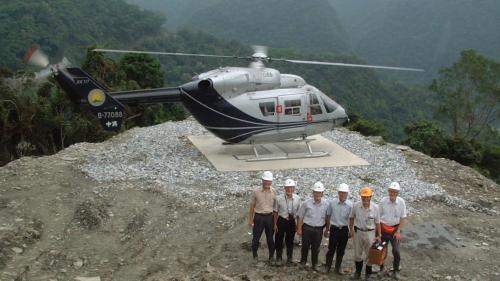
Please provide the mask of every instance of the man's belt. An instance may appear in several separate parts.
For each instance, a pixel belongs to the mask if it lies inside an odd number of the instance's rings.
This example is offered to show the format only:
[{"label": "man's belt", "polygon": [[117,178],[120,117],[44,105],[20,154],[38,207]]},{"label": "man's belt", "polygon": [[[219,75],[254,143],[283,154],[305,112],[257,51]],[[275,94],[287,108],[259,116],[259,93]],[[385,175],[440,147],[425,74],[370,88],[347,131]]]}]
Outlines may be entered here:
[{"label": "man's belt", "polygon": [[272,215],[272,212],[268,213],[255,213],[256,215],[267,216]]},{"label": "man's belt", "polygon": [[347,229],[348,227],[347,225],[341,226],[331,225],[331,228],[335,229],[333,230],[338,230]]},{"label": "man's belt", "polygon": [[373,229],[365,229],[359,228],[356,226],[354,227],[355,231],[359,231],[357,230],[364,232],[369,232],[375,230]]},{"label": "man's belt", "polygon": [[304,226],[315,229],[323,229],[324,228],[324,224],[323,226],[312,226],[304,223]]}]

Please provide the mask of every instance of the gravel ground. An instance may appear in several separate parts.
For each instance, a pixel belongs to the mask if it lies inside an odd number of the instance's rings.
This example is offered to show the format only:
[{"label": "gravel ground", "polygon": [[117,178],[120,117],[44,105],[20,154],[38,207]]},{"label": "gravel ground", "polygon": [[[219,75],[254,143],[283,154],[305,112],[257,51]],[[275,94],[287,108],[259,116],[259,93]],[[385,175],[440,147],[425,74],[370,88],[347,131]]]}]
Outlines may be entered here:
[{"label": "gravel ground", "polygon": [[[94,150],[87,150],[86,157],[81,169],[92,178],[102,183],[137,181],[143,181],[145,186],[166,190],[173,185],[176,191],[188,196],[197,198],[196,202],[206,207],[217,207],[227,194],[236,194],[247,193],[250,187],[255,185],[259,180],[260,173],[252,172],[218,172],[189,141],[186,136],[208,133],[204,128],[193,120],[180,122],[169,122],[146,128],[136,128],[116,137],[112,142],[108,142]],[[297,181],[297,193],[304,198],[310,195],[313,184],[317,181],[322,181],[328,188],[324,195],[330,197],[336,195],[333,187],[343,182],[347,183],[351,188],[351,198],[355,201],[360,199],[356,195],[361,187],[368,185],[375,190],[374,200],[379,201],[386,193],[386,188],[392,180],[399,182],[402,187],[401,195],[408,203],[409,211],[419,212],[418,204],[413,203],[430,198],[436,198],[449,205],[475,209],[487,212],[493,211],[462,198],[448,194],[448,192],[437,184],[420,180],[417,176],[415,170],[405,159],[404,152],[391,146],[377,144],[362,136],[344,129],[332,131],[322,135],[368,161],[371,165],[358,167],[345,167],[273,171],[276,177],[275,186],[279,187],[283,185],[285,179],[289,177]],[[217,188],[203,190],[190,188],[194,185],[209,185]],[[80,149],[78,144],[71,149]],[[401,146],[402,151],[408,149]]]},{"label": "gravel ground", "polygon": [[[272,267],[261,261],[252,263],[247,223],[248,201],[251,190],[260,185],[260,172],[217,172],[185,136],[191,134],[202,134],[207,132],[192,120],[129,130],[103,143],[83,143],[74,145],[53,156],[20,159],[0,168],[0,280],[32,281],[93,280],[108,281],[211,280],[346,280],[337,276],[317,273],[294,266]],[[352,187],[351,199],[357,200],[356,191],[367,183],[376,190],[375,202],[384,194],[386,185],[395,180],[402,184],[402,194],[411,210],[402,245],[403,280],[500,280],[500,240],[498,211],[500,206],[499,186],[473,170],[446,159],[434,159],[407,148],[391,144],[382,144],[343,129],[322,134],[370,162],[371,166],[274,171],[278,188],[288,176],[298,181],[298,192],[304,197],[309,196],[314,182],[321,179],[329,188],[325,195],[329,198],[334,196],[333,186],[345,181]],[[353,272],[353,248],[349,241],[343,266],[346,273]],[[320,262],[324,262],[327,245],[321,245]],[[298,260],[299,250],[297,246],[293,257]],[[379,280],[391,280],[383,273]]]}]

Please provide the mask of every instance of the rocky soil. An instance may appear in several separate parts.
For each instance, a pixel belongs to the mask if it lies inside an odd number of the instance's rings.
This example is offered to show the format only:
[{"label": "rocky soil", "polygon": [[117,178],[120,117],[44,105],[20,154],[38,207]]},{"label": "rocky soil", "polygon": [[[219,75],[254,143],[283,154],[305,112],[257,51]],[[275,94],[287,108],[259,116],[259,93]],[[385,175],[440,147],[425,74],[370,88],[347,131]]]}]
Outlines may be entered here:
[{"label": "rocky soil", "polygon": [[[284,280],[341,280],[348,279],[302,269],[295,265],[285,266],[268,265],[263,259],[256,263],[252,261],[249,244],[251,238],[246,222],[248,198],[251,190],[259,185],[259,172],[218,173],[189,141],[185,135],[207,133],[192,120],[131,130],[100,144],[81,143],[52,156],[20,159],[0,168],[0,280]],[[287,176],[299,181],[299,194],[303,197],[309,196],[311,183],[321,179],[329,188],[326,197],[334,196],[333,185],[346,181],[353,189],[352,199],[357,200],[355,192],[364,185],[372,185],[376,191],[375,202],[385,194],[385,185],[394,180],[400,181],[410,209],[410,223],[403,235],[401,274],[404,280],[500,280],[500,237],[499,233],[500,187],[471,169],[449,160],[432,158],[402,146],[374,142],[355,133],[343,130],[323,134],[370,162],[371,166],[275,171],[277,189]],[[344,264],[345,273],[353,272],[353,244],[349,241]],[[327,245],[322,245],[319,261],[323,262]],[[267,256],[264,244],[260,256]],[[391,280],[382,273],[379,280]],[[299,249],[297,245],[294,258],[298,259]]]}]

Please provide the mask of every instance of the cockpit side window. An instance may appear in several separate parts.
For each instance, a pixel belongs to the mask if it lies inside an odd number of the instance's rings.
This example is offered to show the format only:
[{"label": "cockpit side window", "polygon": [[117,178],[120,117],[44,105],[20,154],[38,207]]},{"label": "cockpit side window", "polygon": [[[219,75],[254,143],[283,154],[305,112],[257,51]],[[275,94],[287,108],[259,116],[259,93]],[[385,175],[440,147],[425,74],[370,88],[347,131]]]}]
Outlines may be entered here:
[{"label": "cockpit side window", "polygon": [[292,100],[285,100],[284,103],[284,107],[285,107],[284,111],[285,115],[300,115],[301,100],[299,99],[296,99]]},{"label": "cockpit side window", "polygon": [[261,111],[264,117],[265,116],[274,116],[275,114],[275,102],[273,101],[269,101],[271,102],[260,102],[259,105]]},{"label": "cockpit side window", "polygon": [[324,97],[322,96],[321,98],[323,101],[325,108],[328,114],[334,111],[338,108],[339,105],[336,102],[325,96]]},{"label": "cockpit side window", "polygon": [[310,111],[312,115],[316,115],[321,114],[323,113],[321,107],[321,106],[317,97],[315,94],[311,94],[309,95],[310,99]]}]

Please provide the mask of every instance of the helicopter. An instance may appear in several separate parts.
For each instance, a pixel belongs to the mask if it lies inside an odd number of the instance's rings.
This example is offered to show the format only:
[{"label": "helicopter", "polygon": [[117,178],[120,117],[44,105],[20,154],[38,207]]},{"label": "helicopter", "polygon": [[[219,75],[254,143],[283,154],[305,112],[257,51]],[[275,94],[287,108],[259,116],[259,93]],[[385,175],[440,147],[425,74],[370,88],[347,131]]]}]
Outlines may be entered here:
[{"label": "helicopter", "polygon": [[[38,49],[31,49],[24,58],[29,62],[49,68],[52,76],[62,88],[73,100],[88,104],[106,131],[119,131],[125,116],[125,104],[143,104],[181,102],[197,121],[214,135],[223,140],[225,144],[251,144],[257,157],[259,157],[254,145],[261,143],[273,143],[298,140],[306,141],[308,152],[306,156],[311,157],[325,155],[321,153],[313,153],[307,137],[331,130],[349,120],[344,108],[320,90],[306,82],[302,77],[292,74],[284,74],[275,69],[266,67],[265,63],[279,61],[292,63],[412,71],[424,71],[420,69],[357,64],[270,58],[267,54],[267,47],[254,46],[254,52],[251,56],[245,57],[203,54],[178,53],[109,49],[94,49],[95,52],[182,56],[244,59],[250,61],[249,67],[221,67],[194,76],[191,81],[177,87],[111,92],[80,68],[70,67],[65,63],[49,66],[44,54]],[[46,76],[47,69],[40,71]]]}]

